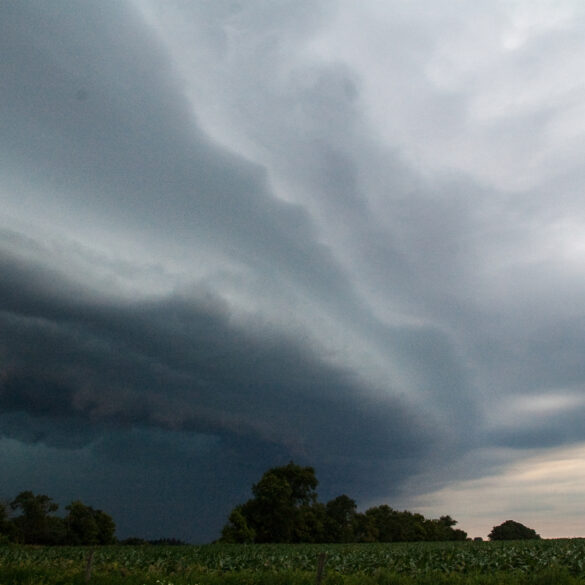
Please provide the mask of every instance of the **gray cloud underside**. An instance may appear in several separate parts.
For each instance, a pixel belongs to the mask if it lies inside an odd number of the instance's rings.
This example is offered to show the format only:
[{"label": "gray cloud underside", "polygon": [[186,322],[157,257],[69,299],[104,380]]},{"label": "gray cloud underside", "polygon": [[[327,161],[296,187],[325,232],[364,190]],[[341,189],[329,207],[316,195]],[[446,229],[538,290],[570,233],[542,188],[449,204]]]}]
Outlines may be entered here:
[{"label": "gray cloud underside", "polygon": [[[422,423],[412,407],[391,396],[373,398],[355,375],[323,360],[306,347],[275,330],[255,328],[233,322],[224,304],[207,293],[189,298],[176,295],[155,301],[117,305],[105,299],[91,301],[89,292],[68,283],[57,273],[28,267],[4,256],[1,263],[3,279],[0,289],[2,331],[0,343],[3,363],[0,404],[4,414],[25,413],[37,421],[54,421],[56,437],[62,437],[61,425],[81,434],[77,441],[91,441],[97,434],[114,426],[149,426],[255,440],[279,445],[292,455],[324,462],[366,460],[383,467],[386,460],[415,460],[423,454],[433,433]],[[53,441],[49,424],[38,425],[42,432],[29,434],[21,427],[12,427],[12,435],[27,440]],[[52,290],[59,280],[59,293]]]},{"label": "gray cloud underside", "polygon": [[[78,221],[89,216],[94,224],[147,232],[150,243],[180,237],[186,246],[228,254],[267,279],[298,284],[321,302],[325,300],[339,313],[354,301],[349,286],[325,249],[317,243],[305,213],[270,196],[261,170],[213,145],[198,129],[169,65],[138,22],[118,3],[84,8],[83,14],[64,2],[59,7],[5,5],[2,26],[3,77],[9,82],[3,105],[4,154],[17,177],[26,177],[23,189],[43,189],[55,208]],[[396,398],[370,399],[350,373],[328,364],[276,331],[248,332],[233,325],[213,298],[201,301],[176,297],[118,306],[107,299],[92,303],[92,292],[66,282],[66,276],[41,265],[41,261],[28,265],[4,256],[2,293],[3,353],[2,408],[9,415],[4,431],[25,440],[63,441],[62,425],[72,431],[71,444],[94,438],[101,425],[150,425],[223,435],[247,436],[284,446],[292,454],[329,465],[349,459],[371,460],[383,468],[386,461],[411,459],[424,450],[425,433],[412,424],[412,415]],[[25,412],[32,417],[29,430],[12,414]],[[11,241],[19,250],[32,243]]]},{"label": "gray cloud underside", "polygon": [[[92,292],[67,282],[58,273],[17,264],[5,255],[0,262],[3,276],[0,292],[0,355],[3,365],[0,386],[0,434],[30,446],[26,455],[5,451],[3,465],[13,473],[3,489],[36,486],[57,496],[62,501],[82,496],[110,511],[118,521],[120,534],[139,534],[152,537],[172,535],[198,541],[216,536],[232,505],[249,497],[249,487],[269,465],[284,464],[291,458],[315,466],[322,481],[321,495],[324,499],[346,491],[365,501],[397,492],[443,438],[442,433],[409,404],[392,396],[372,398],[370,391],[354,374],[324,361],[309,348],[273,329],[261,329],[234,323],[224,303],[206,293],[188,298],[176,294],[156,301],[114,304],[106,299],[92,300]],[[38,444],[53,449],[34,465]],[[19,460],[29,461],[30,469],[20,469]]]},{"label": "gray cloud underside", "polygon": [[[318,243],[307,214],[300,208],[278,201],[271,195],[260,169],[212,144],[198,128],[169,64],[135,16],[116,3],[77,13],[66,1],[59,10],[33,6],[7,8],[3,34],[4,71],[13,91],[6,94],[2,125],[8,132],[6,157],[13,161],[12,169],[37,169],[29,179],[31,189],[42,188],[52,200],[51,211],[61,208],[78,221],[90,216],[93,224],[144,232],[150,243],[180,237],[184,247],[228,255],[259,275],[262,282],[275,281],[283,291],[291,284],[316,302],[327,305],[327,311],[380,340],[382,346],[408,354],[413,343],[422,351],[435,352],[444,342],[426,340],[430,332],[404,332],[399,336],[379,325],[360,304],[346,278],[326,248]],[[52,284],[55,303],[49,310],[71,303],[77,294]],[[42,272],[37,265],[28,272],[33,280]],[[91,33],[94,29],[103,30],[106,38]],[[157,308],[135,307],[137,313]]]}]

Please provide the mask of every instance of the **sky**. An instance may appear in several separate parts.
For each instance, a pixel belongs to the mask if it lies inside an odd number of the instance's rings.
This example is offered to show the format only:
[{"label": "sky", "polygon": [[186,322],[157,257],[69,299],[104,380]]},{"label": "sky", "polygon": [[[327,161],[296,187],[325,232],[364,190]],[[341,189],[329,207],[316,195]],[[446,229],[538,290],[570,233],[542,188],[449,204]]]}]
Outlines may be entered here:
[{"label": "sky", "polygon": [[322,502],[346,492],[362,509],[383,503],[435,518],[448,513],[474,538],[509,518],[526,524],[544,537],[585,536],[585,197],[585,80],[585,5],[579,0],[196,0],[4,1],[0,3],[0,469],[0,499],[9,500],[25,489],[48,494],[63,506],[76,499],[113,515],[120,537],[174,537],[200,544],[217,538],[231,508],[251,497],[250,488],[268,468],[293,462],[315,467]]}]

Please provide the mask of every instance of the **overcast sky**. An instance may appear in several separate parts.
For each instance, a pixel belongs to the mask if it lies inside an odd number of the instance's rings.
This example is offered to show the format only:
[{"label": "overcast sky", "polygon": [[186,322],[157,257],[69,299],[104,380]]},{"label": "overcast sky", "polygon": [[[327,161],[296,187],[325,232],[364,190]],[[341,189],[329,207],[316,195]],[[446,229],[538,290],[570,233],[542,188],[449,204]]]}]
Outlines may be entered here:
[{"label": "overcast sky", "polygon": [[486,536],[493,526],[511,518],[529,525],[544,537],[585,536],[585,172],[585,5],[579,0],[193,0],[3,0],[0,11],[0,498],[11,499],[25,488],[50,495],[63,506],[76,498],[112,514],[120,536],[175,537],[199,543],[216,538],[232,507],[250,497],[250,487],[268,467],[294,462],[315,467],[322,501],[346,492],[363,508],[382,503],[434,517],[450,513],[471,536]]}]

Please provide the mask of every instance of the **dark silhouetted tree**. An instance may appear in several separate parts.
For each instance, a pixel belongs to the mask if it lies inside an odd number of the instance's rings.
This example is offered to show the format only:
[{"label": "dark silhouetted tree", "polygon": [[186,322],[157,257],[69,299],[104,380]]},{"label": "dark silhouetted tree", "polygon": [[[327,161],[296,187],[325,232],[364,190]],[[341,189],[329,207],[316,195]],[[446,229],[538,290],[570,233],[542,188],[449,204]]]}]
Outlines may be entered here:
[{"label": "dark silhouetted tree", "polygon": [[96,510],[91,507],[84,504],[80,501],[75,501],[66,507],[68,514],[65,518],[66,534],[66,540],[68,544],[75,545],[100,545],[111,544],[115,542],[115,524],[112,518],[107,514],[100,510]]},{"label": "dark silhouetted tree", "polygon": [[302,467],[290,462],[287,466],[270,468],[252,488],[253,498],[234,510],[222,532],[222,541],[244,541],[252,536],[254,542],[302,542],[311,528],[319,525],[319,519],[315,509],[317,496],[316,489],[318,484],[313,467]]},{"label": "dark silhouetted tree", "polygon": [[65,518],[66,532],[67,543],[73,545],[93,545],[98,544],[98,527],[91,508],[85,505],[80,501],[75,501],[66,507],[69,513]]},{"label": "dark silhouetted tree", "polygon": [[10,504],[11,510],[20,510],[21,514],[13,520],[16,539],[20,542],[27,544],[61,544],[65,536],[65,527],[62,519],[50,514],[58,509],[58,504],[54,503],[48,495],[36,495],[31,491],[22,491]]},{"label": "dark silhouetted tree", "polygon": [[325,533],[324,537],[327,542],[335,542],[339,543],[355,541],[354,531],[357,508],[356,502],[351,498],[344,494],[337,497],[327,503],[325,511]]},{"label": "dark silhouetted tree", "polygon": [[101,510],[93,510],[94,518],[98,528],[98,544],[103,545],[113,544],[117,541],[115,535],[116,529],[116,524],[111,516]]},{"label": "dark silhouetted tree", "polygon": [[385,504],[369,509],[364,514],[366,520],[362,520],[362,535],[357,539],[363,541],[369,541],[375,536],[376,541],[383,542],[436,541],[448,541],[463,540],[467,539],[467,533],[461,530],[452,528],[458,523],[449,516],[443,516],[435,520],[426,519],[423,515],[406,511],[397,511]]},{"label": "dark silhouetted tree", "polygon": [[118,542],[120,545],[127,546],[144,546],[149,545],[149,542],[145,539],[141,537],[128,537]]},{"label": "dark silhouetted tree", "polygon": [[303,542],[308,543],[317,543],[325,541],[325,528],[326,518],[325,505],[318,502],[314,502],[309,504],[304,504],[299,507],[296,514],[296,519],[293,537],[293,542],[299,543]]},{"label": "dark silhouetted tree", "polygon": [[185,546],[189,544],[188,542],[172,537],[168,538],[166,537],[164,538],[160,538],[152,540],[148,540],[148,544],[158,546]]},{"label": "dark silhouetted tree", "polygon": [[10,520],[8,514],[8,505],[0,500],[0,543],[9,541],[14,538],[14,528],[13,524]]},{"label": "dark silhouetted tree", "polygon": [[373,530],[376,535],[376,540],[380,542],[396,542],[404,540],[403,529],[399,513],[387,505],[383,505],[370,508],[364,514]]},{"label": "dark silhouetted tree", "polygon": [[457,521],[447,515],[435,520],[426,520],[425,524],[428,540],[441,541],[449,541],[466,540],[467,536],[467,533],[459,529],[455,529],[454,527],[457,523]]},{"label": "dark silhouetted tree", "polygon": [[354,533],[355,541],[364,543],[371,542],[379,542],[379,533],[375,522],[371,515],[367,515],[364,513],[357,513],[354,519]]},{"label": "dark silhouetted tree", "polygon": [[253,486],[253,492],[254,498],[242,506],[242,511],[248,522],[255,531],[255,542],[278,542],[282,543],[291,542],[293,533],[295,514],[295,508],[292,489],[287,480],[279,474],[269,470],[258,483]]},{"label": "dark silhouetted tree", "polygon": [[238,506],[231,511],[227,524],[222,529],[221,541],[228,543],[253,543],[255,539],[255,530],[249,526],[245,517],[242,511],[242,506]]},{"label": "dark silhouetted tree", "polygon": [[540,539],[540,535],[537,534],[535,530],[531,529],[520,523],[512,520],[507,520],[500,525],[494,527],[488,536],[489,539],[494,541],[505,540],[513,540]]},{"label": "dark silhouetted tree", "polygon": [[310,542],[389,542],[435,540],[465,540],[466,532],[452,528],[457,523],[449,516],[443,516],[437,520],[427,520],[422,515],[407,511],[399,512],[386,505],[368,509],[365,513],[357,513],[355,500],[346,495],[337,496],[325,505],[318,502],[316,488],[318,484],[313,467],[301,467],[292,462],[285,466],[269,469],[252,488],[253,498],[233,509],[219,539],[224,542],[279,542],[283,543]]}]

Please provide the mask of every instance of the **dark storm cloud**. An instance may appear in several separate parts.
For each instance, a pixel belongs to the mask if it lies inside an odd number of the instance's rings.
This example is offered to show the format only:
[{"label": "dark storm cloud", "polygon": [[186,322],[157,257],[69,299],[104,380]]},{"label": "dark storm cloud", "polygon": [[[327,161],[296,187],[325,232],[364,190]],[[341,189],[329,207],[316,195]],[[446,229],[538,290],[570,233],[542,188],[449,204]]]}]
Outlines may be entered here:
[{"label": "dark storm cloud", "polygon": [[[328,479],[329,490],[356,488],[362,498],[388,493],[414,472],[433,443],[441,442],[441,433],[406,401],[392,396],[389,388],[375,388],[353,371],[319,355],[320,348],[283,333],[277,326],[239,322],[212,288],[131,301],[116,299],[116,291],[84,284],[68,259],[87,252],[70,247],[55,255],[32,237],[2,232],[0,304],[2,371],[0,401],[3,436],[34,445],[94,449],[109,470],[117,459],[134,468],[140,460],[132,454],[130,434],[135,427],[216,437],[215,468],[203,450],[206,483],[216,486],[226,499],[214,508],[224,511],[243,459],[253,471],[293,457],[316,466]],[[0,72],[5,82],[0,120],[3,129],[2,154],[22,199],[10,198],[12,215],[21,213],[20,204],[50,211],[44,220],[65,231],[89,224],[99,231],[126,231],[156,249],[172,249],[176,241],[201,253],[229,255],[272,286],[304,290],[304,297],[327,303],[327,311],[354,322],[372,319],[358,306],[350,284],[328,250],[317,242],[316,232],[303,208],[274,199],[261,169],[213,144],[199,128],[168,58],[136,14],[123,3],[106,2],[91,6],[60,2],[51,5],[7,3],[0,10]],[[165,469],[178,469],[156,445],[145,439],[146,459]],[[222,487],[213,478],[223,457],[229,479]],[[100,257],[83,260],[85,271],[99,269]],[[144,497],[150,502],[155,491],[153,487]],[[120,275],[129,265],[113,267]],[[339,83],[335,76],[322,86]]]},{"label": "dark storm cloud", "polygon": [[[214,527],[197,533],[209,537],[228,508],[245,490],[230,487],[254,480],[264,467],[293,458],[316,466],[326,496],[345,491],[362,500],[394,494],[436,449],[454,454],[459,448],[450,429],[439,427],[465,409],[461,432],[472,426],[473,414],[448,338],[433,327],[386,327],[363,305],[333,251],[323,244],[307,209],[275,199],[263,168],[214,144],[200,128],[177,72],[147,26],[129,6],[115,1],[83,6],[65,1],[50,5],[9,3],[0,8],[0,73],[6,81],[0,117],[3,132],[2,151],[12,192],[6,212],[79,238],[87,227],[100,236],[98,247],[112,235],[128,234],[164,265],[166,255],[195,270],[225,257],[243,267],[256,288],[286,316],[291,300],[336,321],[390,356],[398,356],[406,369],[416,368],[416,385],[426,402],[392,387],[392,381],[372,383],[365,366],[359,373],[317,342],[284,332],[279,325],[238,318],[212,283],[175,288],[171,277],[165,293],[131,299],[118,293],[116,280],[133,280],[135,268],[126,260],[106,266],[114,286],[96,276],[107,262],[101,255],[67,241],[57,252],[32,229],[29,238],[16,231],[2,231],[0,304],[2,373],[0,399],[2,434],[30,445],[79,449],[101,459],[104,477],[114,477],[114,469],[125,464],[129,483],[139,482],[141,464],[161,467],[150,487],[139,484],[148,508],[166,473],[180,475],[182,466],[158,448],[161,440],[171,452],[178,432],[192,435],[191,457],[206,473],[188,472],[190,484],[216,497]],[[383,228],[372,231],[372,217],[360,196],[359,169],[348,152],[331,144],[341,125],[358,119],[354,108],[360,85],[351,70],[335,65],[297,74],[294,93],[265,115],[269,119],[295,111],[289,130],[314,128],[288,145],[292,161],[297,160],[300,183],[328,204],[321,209],[342,227],[358,224],[363,257],[373,257],[372,248],[381,245],[381,267],[404,273],[408,261]],[[132,451],[134,429],[145,433],[143,459]],[[401,278],[397,284],[406,299],[415,287],[410,279]],[[202,434],[216,439],[211,455],[197,440]],[[446,399],[450,391],[461,397],[453,410]],[[154,439],[152,432],[167,431],[168,439]]]},{"label": "dark storm cloud", "polygon": [[[0,433],[4,447],[4,493],[41,486],[60,498],[94,496],[119,518],[125,532],[149,532],[148,510],[158,526],[178,527],[181,537],[214,538],[230,507],[247,496],[248,487],[267,466],[293,459],[316,466],[324,497],[345,491],[360,501],[419,493],[497,469],[497,457],[475,457],[476,450],[560,446],[584,440],[579,425],[584,383],[581,247],[581,170],[578,119],[577,90],[554,69],[558,100],[549,99],[551,65],[576,52],[575,28],[564,38],[556,28],[573,21],[515,8],[494,7],[469,40],[467,20],[476,22],[475,8],[423,10],[395,2],[354,5],[344,0],[264,2],[52,2],[7,0],[0,5]],[[538,42],[524,43],[531,33],[551,27],[550,55],[542,62]],[[130,500],[118,478],[140,496]],[[559,151],[569,125],[571,140]],[[191,530],[188,515],[201,519]]]},{"label": "dark storm cloud", "polygon": [[[234,322],[224,304],[207,293],[187,298],[177,295],[155,301],[122,305],[94,299],[79,286],[76,291],[61,274],[35,270],[4,256],[2,266],[0,346],[3,364],[0,398],[4,436],[62,446],[64,433],[70,430],[73,442],[79,443],[85,431],[88,443],[111,428],[150,427],[215,435],[246,457],[249,441],[275,446],[289,456],[312,461],[318,467],[345,471],[377,468],[376,481],[361,481],[363,491],[373,493],[379,491],[381,478],[392,472],[393,481],[399,481],[400,474],[411,473],[437,435],[406,402],[390,396],[373,398],[367,385],[354,374],[319,358],[313,347],[304,346],[274,329]],[[53,291],[55,281],[60,280],[60,296]]]}]

